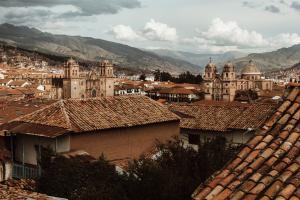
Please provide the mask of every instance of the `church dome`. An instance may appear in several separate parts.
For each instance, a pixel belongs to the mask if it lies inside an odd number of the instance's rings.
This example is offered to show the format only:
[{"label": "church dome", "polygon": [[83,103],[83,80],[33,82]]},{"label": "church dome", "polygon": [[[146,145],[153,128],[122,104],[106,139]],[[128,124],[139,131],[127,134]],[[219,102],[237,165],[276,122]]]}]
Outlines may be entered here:
[{"label": "church dome", "polygon": [[260,71],[252,60],[250,60],[248,64],[243,68],[241,74],[261,74],[261,73]]}]

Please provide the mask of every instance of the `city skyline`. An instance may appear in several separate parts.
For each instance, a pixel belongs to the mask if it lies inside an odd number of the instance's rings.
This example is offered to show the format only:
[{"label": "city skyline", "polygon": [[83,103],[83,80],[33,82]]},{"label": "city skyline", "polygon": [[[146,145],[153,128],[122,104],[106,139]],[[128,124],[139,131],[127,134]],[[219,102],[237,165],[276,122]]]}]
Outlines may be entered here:
[{"label": "city skyline", "polygon": [[198,1],[194,0],[184,1],[177,0],[173,1],[167,0],[161,2],[146,0],[127,0],[99,1],[91,0],[82,2],[77,0],[45,1],[4,0],[0,2],[0,22],[18,25],[24,25],[37,28],[43,31],[59,34],[87,36],[116,42],[140,48],[153,49],[168,49],[202,53],[216,53],[229,51],[258,52],[270,51],[283,47],[288,47],[300,43],[300,28],[295,25],[300,18],[300,0],[279,0],[245,1],[232,0],[228,1],[215,0],[211,1],[205,0]]}]

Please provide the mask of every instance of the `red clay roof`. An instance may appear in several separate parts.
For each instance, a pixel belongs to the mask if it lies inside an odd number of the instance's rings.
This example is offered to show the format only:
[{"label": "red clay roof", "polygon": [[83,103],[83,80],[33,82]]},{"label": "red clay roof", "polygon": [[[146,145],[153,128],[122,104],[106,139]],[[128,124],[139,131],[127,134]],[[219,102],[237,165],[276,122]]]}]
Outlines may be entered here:
[{"label": "red clay roof", "polygon": [[13,101],[9,101],[5,99],[6,100],[0,100],[0,124],[6,123],[16,118],[30,113],[48,105],[53,103],[55,101],[41,101],[27,100]]},{"label": "red clay roof", "polygon": [[261,126],[268,116],[270,116],[275,108],[275,104],[244,104],[237,102],[210,102],[204,101],[208,104],[201,103],[189,104],[173,104],[168,108],[177,114],[182,117],[180,125],[181,128],[198,130],[217,131],[228,131],[231,129],[239,129],[246,130],[250,128],[252,129],[256,129]]},{"label": "red clay roof", "polygon": [[20,188],[15,187],[2,184],[0,184],[0,199],[15,200],[33,199],[38,200],[53,200],[56,198],[35,192],[24,190]]},{"label": "red clay roof", "polygon": [[229,199],[261,199],[265,200],[276,199],[300,199],[300,107],[300,89],[298,85],[292,87],[281,106],[277,110],[273,116],[266,121],[263,126],[247,143],[231,162],[230,162],[221,170],[217,172],[206,182],[197,189],[193,194],[193,198],[197,200],[207,199],[208,200],[212,199],[216,200]]},{"label": "red clay roof", "polygon": [[[116,97],[98,98],[83,100],[76,99],[62,100],[32,113],[16,119],[11,122],[22,122],[22,127],[19,126],[9,130],[14,130],[19,133],[27,134],[29,130],[33,131],[33,135],[38,133],[42,136],[54,137],[63,134],[63,130],[75,132],[82,132],[116,128],[129,127],[150,124],[172,121],[180,121],[179,117],[171,112],[165,107],[159,103],[147,97],[139,96],[120,96]],[[56,128],[55,134],[38,131],[44,125],[43,131],[51,127]],[[40,127],[36,129],[32,126],[23,124],[35,124]]]}]

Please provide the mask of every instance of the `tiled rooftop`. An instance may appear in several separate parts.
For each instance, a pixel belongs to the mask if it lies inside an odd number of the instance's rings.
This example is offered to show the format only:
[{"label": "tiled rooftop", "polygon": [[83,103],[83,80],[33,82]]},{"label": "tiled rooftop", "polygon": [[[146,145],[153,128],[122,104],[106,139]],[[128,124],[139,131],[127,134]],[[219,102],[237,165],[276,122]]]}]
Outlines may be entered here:
[{"label": "tiled rooftop", "polygon": [[28,114],[44,107],[55,101],[37,101],[27,100],[13,101],[9,101],[5,99],[6,100],[0,100],[0,124],[2,124],[21,116]]},{"label": "tiled rooftop", "polygon": [[244,104],[237,102],[209,102],[205,101],[205,103],[183,104],[173,104],[168,108],[177,114],[182,117],[180,125],[181,128],[198,130],[221,131],[225,132],[231,129],[239,129],[246,130],[250,128],[255,129],[262,125],[268,116],[270,116],[275,108],[275,104],[261,104],[257,103],[251,104]]},{"label": "tiled rooftop", "polygon": [[[11,129],[18,132],[22,131],[27,133],[36,134],[47,137],[55,137],[69,131],[76,132],[83,132],[107,129],[129,127],[150,124],[173,121],[179,121],[179,117],[171,112],[165,107],[159,103],[147,97],[135,96],[121,96],[117,97],[98,98],[82,100],[77,99],[61,100],[46,107],[27,115],[23,116],[12,121],[9,123],[18,123]],[[8,124],[2,126],[8,126]]]},{"label": "tiled rooftop", "polygon": [[289,199],[300,200],[300,126],[299,122],[300,118],[300,90],[299,85],[291,85],[288,92],[284,98],[284,102],[276,111],[263,125],[232,160],[221,170],[217,172],[194,192],[193,197],[195,200],[210,199],[218,200],[227,199],[260,199],[264,200],[277,199],[284,200]]},{"label": "tiled rooftop", "polygon": [[7,200],[53,200],[57,199],[58,200],[58,198],[51,197],[46,195],[35,192],[30,191],[26,190],[16,187],[3,184],[0,184],[0,199]]}]

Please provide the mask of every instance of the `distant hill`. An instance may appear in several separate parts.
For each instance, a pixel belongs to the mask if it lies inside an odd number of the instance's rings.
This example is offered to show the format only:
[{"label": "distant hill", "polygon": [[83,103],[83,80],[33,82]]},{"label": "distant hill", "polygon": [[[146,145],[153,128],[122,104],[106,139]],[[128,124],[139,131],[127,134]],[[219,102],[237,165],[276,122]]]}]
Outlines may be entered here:
[{"label": "distant hill", "polygon": [[202,71],[211,56],[213,62],[217,64],[218,68],[221,69],[226,62],[229,61],[233,62],[237,68],[237,71],[240,71],[244,66],[248,64],[249,60],[254,60],[254,61],[260,69],[261,71],[266,72],[271,71],[275,71],[279,69],[284,69],[289,68],[300,62],[300,44],[287,48],[282,48],[275,51],[262,53],[254,53],[247,55],[243,53],[234,51],[232,52],[227,52],[223,54],[196,54],[188,52],[176,51],[166,50],[162,49],[154,50],[148,50],[154,53],[161,56],[166,56],[187,61],[191,63],[199,65]]},{"label": "distant hill", "polygon": [[248,56],[236,59],[232,62],[238,67],[236,68],[240,69],[249,62],[250,59],[254,60],[257,65],[261,70],[262,71],[266,72],[267,71],[273,71],[275,70],[289,68],[300,62],[300,44],[287,48],[282,48],[278,50],[270,52],[262,53],[257,53],[249,54]]},{"label": "distant hill", "polygon": [[209,58],[212,58],[213,62],[217,63],[217,64],[226,62],[230,60],[232,60],[246,56],[247,54],[241,52],[235,51],[230,51],[225,53],[219,54],[199,54],[188,52],[179,51],[175,51],[164,49],[157,49],[153,50],[146,50],[152,52],[160,56],[164,56],[171,57],[177,59],[184,60],[193,64],[200,66],[201,70],[205,67],[209,60]]},{"label": "distant hill", "polygon": [[194,73],[199,71],[199,67],[186,61],[158,55],[125,45],[100,39],[96,39],[88,37],[58,35],[42,32],[34,28],[30,28],[25,26],[15,26],[7,23],[0,25],[0,41],[5,42],[10,45],[13,45],[21,48],[35,51],[43,53],[67,57],[71,56],[82,60],[95,61],[104,58],[113,60],[114,63],[122,67],[128,68],[139,71],[145,70],[146,71],[154,70],[158,69],[167,71],[173,73],[180,73],[188,70]]}]

